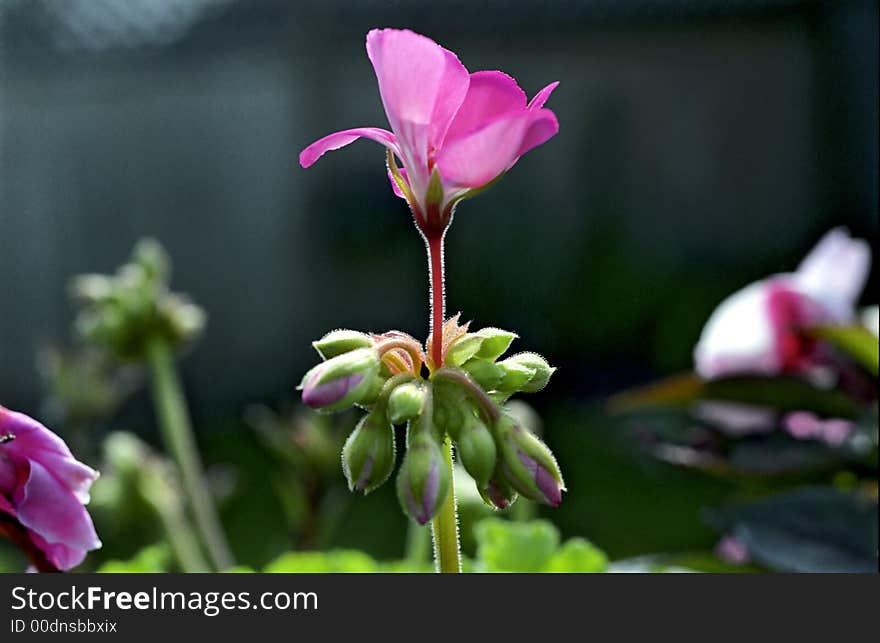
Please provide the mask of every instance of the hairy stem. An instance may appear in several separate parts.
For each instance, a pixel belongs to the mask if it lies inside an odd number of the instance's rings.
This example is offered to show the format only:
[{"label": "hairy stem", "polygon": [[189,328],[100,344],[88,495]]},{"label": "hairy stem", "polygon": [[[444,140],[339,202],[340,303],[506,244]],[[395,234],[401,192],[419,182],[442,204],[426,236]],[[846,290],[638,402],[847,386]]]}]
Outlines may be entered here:
[{"label": "hairy stem", "polygon": [[443,250],[445,231],[426,234],[429,260],[430,302],[431,316],[430,320],[431,336],[431,359],[435,369],[442,367],[442,336],[445,307],[445,283]]},{"label": "hairy stem", "polygon": [[152,384],[154,404],[165,444],[175,461],[180,471],[183,488],[188,498],[195,520],[213,564],[217,570],[227,569],[234,564],[232,556],[220,523],[211,493],[205,482],[202,466],[193,434],[189,414],[175,367],[172,350],[162,337],[155,337],[149,342],[148,358],[152,375]]},{"label": "hairy stem", "polygon": [[[450,438],[446,436],[444,440],[443,453],[450,475],[450,488],[446,499],[438,514],[432,521],[432,531],[435,557],[437,569],[440,573],[461,573],[461,565],[457,510],[454,485],[452,447]],[[445,283],[443,249],[445,230],[425,232],[428,253],[429,265],[430,295],[431,359],[434,369],[442,368],[442,339],[445,308]]]},{"label": "hairy stem", "polygon": [[432,521],[432,529],[435,559],[437,571],[441,573],[461,573],[461,564],[457,512],[454,483],[452,449],[451,439],[446,435],[443,446],[444,458],[449,469],[450,477],[450,485],[449,492],[444,503],[436,517]]}]

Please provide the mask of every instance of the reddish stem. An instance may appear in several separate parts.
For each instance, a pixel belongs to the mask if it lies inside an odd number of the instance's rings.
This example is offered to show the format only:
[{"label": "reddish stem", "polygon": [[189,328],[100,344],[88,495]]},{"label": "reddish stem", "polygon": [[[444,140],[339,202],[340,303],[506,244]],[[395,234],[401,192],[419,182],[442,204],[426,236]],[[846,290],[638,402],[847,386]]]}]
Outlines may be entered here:
[{"label": "reddish stem", "polygon": [[435,369],[442,367],[442,333],[445,308],[445,285],[443,251],[445,229],[438,232],[425,233],[426,242],[428,247],[431,319],[431,335],[432,339],[431,358]]}]

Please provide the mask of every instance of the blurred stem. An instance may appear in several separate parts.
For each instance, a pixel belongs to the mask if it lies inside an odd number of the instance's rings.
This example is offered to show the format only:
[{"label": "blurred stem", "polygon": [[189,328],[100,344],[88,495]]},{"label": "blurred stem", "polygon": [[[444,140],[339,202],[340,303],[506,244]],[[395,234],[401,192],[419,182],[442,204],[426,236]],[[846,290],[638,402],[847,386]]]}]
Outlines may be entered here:
[{"label": "blurred stem", "polygon": [[434,551],[437,569],[441,573],[461,573],[461,565],[456,501],[455,497],[454,478],[451,439],[447,436],[444,441],[443,450],[444,458],[449,469],[450,481],[450,487],[445,501],[439,512],[432,522],[432,529],[434,545]]},{"label": "blurred stem", "polygon": [[187,496],[200,532],[214,567],[219,571],[235,565],[219,520],[211,493],[206,484],[201,463],[192,430],[190,418],[177,373],[171,348],[162,337],[152,337],[148,345],[148,359],[152,374],[154,403],[164,441],[179,469],[184,490]]},{"label": "blurred stem", "polygon": [[186,573],[198,573],[210,571],[210,566],[204,556],[179,500],[179,494],[175,494],[176,489],[170,488],[163,471],[148,466],[141,480],[141,492],[154,508],[159,517],[174,555],[182,571]]}]

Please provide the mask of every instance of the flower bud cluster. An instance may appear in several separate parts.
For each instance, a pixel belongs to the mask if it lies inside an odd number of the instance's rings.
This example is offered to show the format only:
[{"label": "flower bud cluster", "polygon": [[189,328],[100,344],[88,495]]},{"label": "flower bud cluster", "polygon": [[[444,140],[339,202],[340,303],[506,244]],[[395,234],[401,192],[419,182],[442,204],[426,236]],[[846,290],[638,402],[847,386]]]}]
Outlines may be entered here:
[{"label": "flower bud cluster", "polygon": [[[443,441],[451,440],[462,463],[488,505],[504,509],[520,495],[540,503],[558,506],[564,487],[561,472],[549,448],[502,407],[516,392],[533,392],[544,388],[555,370],[536,353],[520,353],[501,359],[517,335],[499,329],[487,328],[471,333],[450,319],[451,329],[444,340],[442,364],[432,365],[421,345],[408,335],[394,331],[377,336],[350,330],[335,330],[312,344],[324,360],[305,375],[300,386],[304,403],[320,412],[334,412],[356,405],[367,411],[343,446],[342,465],[351,490],[369,493],[389,479],[395,467],[395,425],[407,424],[406,447],[397,477],[397,493],[404,512],[422,525],[438,514],[451,488],[450,464],[444,457]],[[423,375],[424,367],[432,369],[426,379]]]},{"label": "flower bud cluster", "polygon": [[133,360],[141,359],[146,352],[147,344],[152,338],[160,337],[175,347],[191,341],[199,335],[205,324],[205,312],[183,296],[169,291],[170,264],[166,253],[156,241],[147,238],[136,245],[131,261],[123,265],[114,275],[88,274],[77,276],[71,284],[72,295],[82,305],[75,323],[77,331],[86,341],[106,348],[122,359]]}]

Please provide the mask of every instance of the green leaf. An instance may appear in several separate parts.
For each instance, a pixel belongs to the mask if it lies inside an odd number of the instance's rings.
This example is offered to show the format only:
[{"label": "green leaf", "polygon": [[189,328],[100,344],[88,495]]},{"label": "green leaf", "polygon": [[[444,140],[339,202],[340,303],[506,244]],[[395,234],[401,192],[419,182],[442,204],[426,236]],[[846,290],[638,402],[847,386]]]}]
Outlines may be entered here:
[{"label": "green leaf", "polygon": [[541,520],[529,522],[512,522],[494,518],[488,518],[475,525],[475,532],[477,543],[477,567],[480,571],[491,572],[540,572],[545,569],[559,544],[559,533],[551,523]]},{"label": "green leaf", "polygon": [[300,552],[286,552],[265,567],[264,571],[268,573],[366,573],[379,571],[379,565],[373,558],[363,552],[355,550],[332,550],[328,551]]},{"label": "green leaf", "polygon": [[604,553],[587,541],[581,538],[567,540],[564,545],[553,554],[543,571],[554,573],[599,573],[606,571],[608,560]]},{"label": "green leaf", "polygon": [[810,329],[809,334],[825,340],[853,358],[874,375],[878,375],[878,363],[880,359],[878,355],[878,338],[863,326],[822,326]]}]

